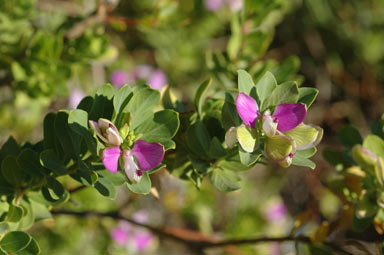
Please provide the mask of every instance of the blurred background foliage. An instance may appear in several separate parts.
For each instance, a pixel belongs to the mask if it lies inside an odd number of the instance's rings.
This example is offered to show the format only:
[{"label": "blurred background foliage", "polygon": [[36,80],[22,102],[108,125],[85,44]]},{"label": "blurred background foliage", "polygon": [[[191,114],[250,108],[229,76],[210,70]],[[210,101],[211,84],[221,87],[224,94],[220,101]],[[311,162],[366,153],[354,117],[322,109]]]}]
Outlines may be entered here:
[{"label": "blurred background foliage", "polygon": [[[232,90],[236,85],[238,69],[247,69],[257,81],[268,69],[275,74],[278,83],[291,79],[319,89],[321,94],[310,110],[306,122],[316,123],[326,129],[320,152],[326,147],[341,148],[336,137],[340,129],[346,124],[354,124],[364,136],[368,134],[370,122],[378,120],[384,111],[383,85],[384,81],[384,2],[380,0],[353,1],[341,0],[238,0],[182,0],[94,0],[12,0],[0,2],[0,145],[12,134],[18,141],[42,139],[42,117],[45,113],[63,108],[73,108],[82,96],[109,82],[118,87],[125,83],[133,85],[145,82],[159,82],[159,88],[168,83],[187,111],[192,109],[192,99],[198,85],[208,77],[213,77],[214,87],[223,90]],[[318,164],[315,171],[296,167],[281,169],[276,166],[258,166],[255,170],[241,173],[242,190],[224,194],[212,188],[208,182],[202,184],[200,190],[162,171],[153,178],[160,192],[160,198],[133,195],[122,187],[115,202],[108,200],[89,188],[71,193],[71,202],[58,209],[106,212],[119,209],[124,215],[130,216],[141,210],[146,212],[146,222],[153,225],[171,227],[178,231],[189,230],[200,238],[274,236],[283,236],[291,233],[310,235],[314,240],[323,241],[328,224],[339,224],[341,218],[345,221],[339,232],[344,232],[351,228],[351,210],[343,210],[343,202],[327,186],[327,181],[334,170],[318,153],[314,161]],[[122,224],[110,218],[58,216],[54,220],[46,220],[34,226],[30,231],[40,244],[44,254],[137,254],[140,250],[135,242],[119,242],[112,232]],[[287,254],[298,249],[304,254],[328,254],[322,246],[296,245],[292,243],[234,246],[209,250],[208,254]],[[182,245],[153,235],[146,243],[144,254],[194,254]],[[128,239],[146,231],[140,229],[130,233]],[[63,180],[69,189],[73,183]]]}]

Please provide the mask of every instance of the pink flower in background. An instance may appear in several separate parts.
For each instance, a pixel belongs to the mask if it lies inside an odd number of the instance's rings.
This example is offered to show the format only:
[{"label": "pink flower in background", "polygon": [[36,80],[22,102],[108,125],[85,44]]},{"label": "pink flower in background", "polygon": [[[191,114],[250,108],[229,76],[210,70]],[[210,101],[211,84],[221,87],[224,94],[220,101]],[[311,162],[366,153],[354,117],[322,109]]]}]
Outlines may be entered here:
[{"label": "pink flower in background", "polygon": [[151,87],[151,88],[161,90],[166,84],[167,86],[168,80],[166,75],[163,70],[158,69],[156,69],[156,70],[152,72],[147,82]]},{"label": "pink flower in background", "polygon": [[204,5],[206,9],[212,11],[216,11],[220,9],[224,4],[224,1],[222,0],[205,0]]},{"label": "pink flower in background", "polygon": [[241,11],[243,8],[243,0],[227,0],[227,4],[228,4],[231,11],[234,12]]},{"label": "pink flower in background", "polygon": [[116,226],[118,227],[113,228],[111,232],[111,236],[114,241],[119,245],[121,246],[125,246],[128,242],[128,231],[122,227],[120,226]]},{"label": "pink flower in background", "polygon": [[69,96],[69,100],[68,102],[69,106],[71,109],[75,109],[77,106],[86,95],[82,90],[76,88],[72,90]]},{"label": "pink flower in background", "polygon": [[148,65],[140,65],[136,67],[134,71],[134,76],[135,80],[146,80],[150,76],[153,71],[153,67]]},{"label": "pink flower in background", "polygon": [[131,83],[133,82],[133,78],[132,75],[122,70],[116,70],[111,74],[110,79],[111,83],[115,86],[117,87],[121,87],[126,84]]},{"label": "pink flower in background", "polygon": [[276,242],[272,243],[270,245],[270,253],[268,254],[273,255],[279,255],[281,254],[281,250],[280,243]]},{"label": "pink flower in background", "polygon": [[[120,221],[118,225],[112,229],[111,234],[112,239],[119,245],[129,247],[129,250],[134,251],[142,251],[146,250],[151,247],[155,238],[151,232],[144,229],[140,227],[135,226],[130,223],[126,221]],[[132,219],[140,223],[146,223],[148,220],[148,213],[144,211],[139,211],[132,215]]]},{"label": "pink flower in background", "polygon": [[137,248],[137,250],[142,251],[147,249],[147,248],[151,243],[153,239],[154,238],[152,233],[150,232],[144,232],[142,233],[138,233],[135,235],[134,236],[134,242]]},{"label": "pink flower in background", "polygon": [[287,216],[287,211],[285,206],[284,203],[280,202],[275,202],[268,207],[266,212],[265,215],[266,217],[270,222],[279,221],[283,219]]},{"label": "pink flower in background", "polygon": [[148,222],[149,216],[148,212],[143,210],[140,210],[136,212],[132,215],[132,219],[137,222],[140,223],[144,224]]}]

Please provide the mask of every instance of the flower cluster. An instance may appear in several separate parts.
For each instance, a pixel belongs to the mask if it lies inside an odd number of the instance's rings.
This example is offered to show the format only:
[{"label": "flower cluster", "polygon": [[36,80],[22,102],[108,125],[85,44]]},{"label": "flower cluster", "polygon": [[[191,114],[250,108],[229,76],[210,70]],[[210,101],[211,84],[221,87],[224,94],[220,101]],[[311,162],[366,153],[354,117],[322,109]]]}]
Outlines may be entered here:
[{"label": "flower cluster", "polygon": [[143,140],[136,140],[132,130],[130,133],[128,126],[123,127],[125,135],[124,140],[115,125],[108,120],[101,118],[97,122],[93,121],[89,121],[90,125],[100,139],[107,147],[103,152],[102,160],[106,169],[113,173],[116,173],[119,167],[124,170],[128,178],[132,181],[137,182],[141,179],[142,171],[147,171],[152,169],[159,165],[163,161],[164,155],[164,147],[160,144],[154,142],[150,143]]},{"label": "flower cluster", "polygon": [[241,126],[237,127],[233,127],[229,129],[226,135],[226,143],[230,149],[238,142],[243,150],[249,153],[253,153],[259,146],[262,137],[264,140],[264,149],[268,158],[278,163],[285,168],[290,166],[293,158],[298,150],[306,150],[315,147],[320,141],[322,137],[323,131],[320,127],[312,125],[307,125],[302,122],[306,116],[307,109],[305,104],[301,103],[284,103],[276,106],[273,113],[268,109],[261,113],[255,99],[244,93],[239,93],[236,100],[236,107],[239,115],[243,122]]}]

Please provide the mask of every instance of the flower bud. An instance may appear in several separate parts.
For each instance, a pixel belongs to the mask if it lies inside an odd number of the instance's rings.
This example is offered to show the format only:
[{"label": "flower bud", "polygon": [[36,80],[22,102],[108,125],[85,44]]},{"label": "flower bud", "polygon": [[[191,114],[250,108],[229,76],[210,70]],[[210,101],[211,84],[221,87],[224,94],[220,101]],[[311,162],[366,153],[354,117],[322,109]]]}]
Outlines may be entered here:
[{"label": "flower bud", "polygon": [[292,160],[294,156],[293,152],[292,154],[291,152],[285,159],[280,162],[279,161],[279,165],[285,168],[287,168],[292,164]]},{"label": "flower bud", "polygon": [[281,134],[277,134],[277,135],[271,137],[267,137],[265,141],[265,151],[268,157],[268,158],[284,167],[288,167],[291,165],[294,154],[295,156],[296,150],[296,146],[295,141],[288,136],[285,136]]},{"label": "flower bud", "polygon": [[266,135],[270,137],[275,135],[276,133],[277,128],[278,124],[277,119],[272,116],[269,110],[267,110],[264,114],[262,120],[262,128]]},{"label": "flower bud", "polygon": [[113,123],[106,119],[100,118],[97,122],[90,120],[89,123],[92,129],[94,129],[98,137],[105,143],[110,146],[120,146],[120,145],[123,141],[124,140],[120,137],[119,132]]}]

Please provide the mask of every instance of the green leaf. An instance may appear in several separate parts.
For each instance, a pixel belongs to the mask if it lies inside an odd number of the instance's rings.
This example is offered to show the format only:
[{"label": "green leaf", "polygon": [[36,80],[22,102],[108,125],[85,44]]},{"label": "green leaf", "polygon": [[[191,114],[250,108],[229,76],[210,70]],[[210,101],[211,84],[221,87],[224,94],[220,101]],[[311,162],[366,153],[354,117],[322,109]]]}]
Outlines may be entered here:
[{"label": "green leaf", "polygon": [[143,135],[139,138],[150,142],[157,142],[170,140],[176,133],[179,127],[180,123],[179,118],[179,114],[172,110],[163,110],[156,113],[146,120],[139,126],[136,128],[135,133],[139,133]]},{"label": "green leaf", "polygon": [[32,237],[26,233],[21,231],[11,231],[13,232],[9,232],[1,239],[0,244],[1,248],[7,252],[11,253],[15,253],[20,251],[24,249],[28,246],[32,239]]},{"label": "green leaf", "polygon": [[361,136],[359,131],[354,127],[351,125],[347,125],[340,129],[337,135],[343,145],[350,148],[357,144],[362,144],[363,140]]},{"label": "green leaf", "polygon": [[121,115],[122,115],[124,109],[128,103],[131,99],[133,95],[131,88],[127,85],[126,85],[119,89],[114,98],[113,103],[116,114],[116,118],[117,128],[120,128],[122,125]]},{"label": "green leaf", "polygon": [[170,140],[159,140],[161,141],[157,141],[164,146],[164,150],[166,151],[170,149],[175,149],[176,147],[176,143],[174,141]]},{"label": "green leaf", "polygon": [[89,151],[95,156],[97,156],[97,142],[90,131],[88,129],[88,114],[87,112],[82,110],[76,109],[77,110],[72,110],[69,114],[68,121],[69,127],[75,132],[83,137],[87,145]]},{"label": "green leaf", "polygon": [[243,125],[241,125],[236,129],[236,133],[237,139],[241,146],[241,148],[247,152],[251,153],[256,149],[258,137],[256,129],[252,129],[247,126]]},{"label": "green leaf", "polygon": [[323,157],[339,171],[351,166],[350,162],[348,160],[342,152],[337,151],[329,149],[325,149],[323,152]]},{"label": "green leaf", "polygon": [[128,103],[133,94],[131,89],[130,86],[126,85],[122,87],[117,91],[115,96],[113,100],[113,104],[116,112],[118,113],[121,112]]},{"label": "green leaf", "polygon": [[106,170],[102,170],[100,171],[96,171],[105,178],[109,180],[112,184],[116,186],[120,186],[124,184],[125,183],[125,179],[124,175],[120,172],[112,173],[110,171]]},{"label": "green leaf", "polygon": [[114,90],[112,86],[109,84],[103,86],[98,89],[95,95],[93,104],[91,109],[89,113],[89,119],[91,120],[98,121],[99,118],[104,118],[109,120],[113,117],[112,116],[114,109],[112,98],[114,94]]},{"label": "green leaf", "polygon": [[47,219],[51,219],[52,217],[51,213],[50,212],[47,207],[43,204],[38,202],[33,201],[35,200],[30,200],[31,206],[34,213],[35,219],[36,222],[42,220]]},{"label": "green leaf", "polygon": [[10,136],[6,142],[3,145],[0,151],[0,162],[7,156],[16,156],[19,154],[20,150],[20,148],[15,139],[11,136]]},{"label": "green leaf", "polygon": [[66,175],[68,172],[64,164],[56,155],[53,150],[49,149],[48,150],[44,150],[40,155],[40,160],[42,165],[47,168],[53,171],[57,176]]},{"label": "green leaf", "polygon": [[285,103],[296,103],[298,99],[299,92],[298,90],[298,86],[296,82],[286,82],[280,85],[279,85],[274,89],[272,93],[268,99],[266,99],[264,105],[263,103],[263,108],[266,109],[270,107],[274,107],[280,104]]},{"label": "green leaf", "polygon": [[97,89],[97,90],[95,94],[99,96],[103,96],[110,100],[113,98],[114,94],[114,87],[110,84],[106,84]]},{"label": "green leaf", "polygon": [[94,185],[95,189],[102,195],[111,199],[114,199],[116,196],[116,191],[115,187],[110,180],[109,180],[100,174],[98,180]]},{"label": "green leaf", "polygon": [[20,222],[19,223],[18,229],[21,230],[26,230],[28,229],[34,224],[35,220],[35,216],[34,211],[30,202],[26,199],[22,199],[21,204],[21,205],[23,209],[23,216]]},{"label": "green leaf", "polygon": [[151,186],[151,181],[149,177],[148,173],[143,171],[143,174],[139,182],[137,183],[127,183],[128,188],[133,192],[139,194],[147,194],[150,192]]},{"label": "green leaf", "polygon": [[[67,112],[61,111],[59,113],[58,111],[55,121],[55,132],[57,137],[60,142],[61,146],[63,149],[65,154],[70,154],[73,158],[77,158],[79,154],[80,150],[80,144],[81,140],[79,135],[73,132],[69,129],[68,122],[68,118],[69,116]],[[62,156],[64,155],[57,154],[58,157]]]},{"label": "green leaf", "polygon": [[316,147],[315,147],[308,149],[304,150],[300,150],[296,151],[296,154],[298,154],[302,156],[302,157],[309,158],[313,156],[317,151]]},{"label": "green leaf", "polygon": [[246,166],[240,162],[240,159],[239,154],[236,154],[235,157],[226,158],[225,160],[221,160],[218,165],[218,167],[225,170],[234,171],[245,171],[250,169],[250,167]]},{"label": "green leaf", "polygon": [[194,101],[196,111],[197,111],[200,116],[202,115],[202,111],[204,100],[206,96],[205,95],[212,82],[212,79],[209,79],[201,84],[196,93]]},{"label": "green leaf", "polygon": [[140,125],[143,122],[150,116],[151,116],[154,108],[158,103],[160,98],[160,94],[158,90],[154,90],[146,87],[134,92],[133,96],[124,109],[123,112],[130,112],[132,115],[132,122],[131,127],[134,129]]},{"label": "green leaf", "polygon": [[240,94],[242,92],[248,95],[251,95],[251,91],[256,88],[252,78],[250,74],[244,70],[238,70],[238,86]]},{"label": "green leaf", "polygon": [[301,151],[297,151],[293,158],[292,159],[292,164],[294,165],[308,167],[312,169],[315,169],[316,165],[315,163],[299,153],[297,153]]},{"label": "green leaf", "polygon": [[77,107],[78,110],[82,110],[88,112],[86,113],[90,113],[91,110],[93,105],[94,100],[93,97],[89,96],[87,96],[83,98],[80,102]]},{"label": "green leaf", "polygon": [[193,167],[198,175],[205,176],[207,173],[210,167],[209,163],[206,161],[198,159],[193,159],[193,158],[189,161],[191,161]]},{"label": "green leaf", "polygon": [[15,204],[10,204],[6,220],[9,222],[19,222],[23,216],[23,208],[21,206],[13,205]]},{"label": "green leaf", "polygon": [[22,178],[23,176],[20,169],[19,165],[15,156],[8,156],[2,161],[1,168],[2,174],[7,182],[15,187],[20,187],[22,183]]},{"label": "green leaf", "polygon": [[209,153],[209,157],[213,159],[217,159],[225,156],[226,155],[226,151],[222,145],[217,137],[213,137],[213,138],[210,143]]},{"label": "green leaf", "polygon": [[254,165],[261,156],[262,155],[258,152],[249,153],[241,149],[239,149],[239,154],[241,163],[246,166],[248,167]]},{"label": "green leaf", "polygon": [[191,151],[196,154],[204,157],[208,157],[209,155],[210,141],[211,139],[209,134],[206,128],[200,121],[201,120],[197,120],[194,124],[189,127],[187,131],[187,144]]},{"label": "green leaf", "polygon": [[21,251],[16,254],[18,255],[37,255],[41,253],[41,250],[38,244],[34,238],[33,237],[31,241],[26,248]]},{"label": "green leaf", "polygon": [[41,192],[45,200],[45,203],[49,205],[58,205],[64,203],[68,201],[70,197],[69,192],[65,190],[62,196],[61,197],[57,197],[53,190],[45,186],[43,186]]},{"label": "green leaf", "polygon": [[218,168],[215,168],[210,174],[210,179],[212,184],[219,190],[223,192],[228,192],[236,190],[240,188],[239,183],[238,185],[239,179],[239,178],[235,172],[222,169]]},{"label": "green leaf", "polygon": [[65,191],[65,190],[62,184],[54,178],[50,177],[47,177],[47,185],[49,189],[50,193],[53,198],[58,200],[59,199],[64,195]]},{"label": "green leaf", "polygon": [[236,127],[240,125],[241,124],[241,120],[237,112],[236,105],[233,98],[231,94],[227,93],[225,95],[225,102],[222,109],[222,120],[225,130],[227,130],[232,127]]},{"label": "green leaf", "polygon": [[256,86],[257,94],[259,98],[261,103],[261,108],[260,106],[261,111],[264,111],[265,109],[264,105],[265,105],[264,101],[270,96],[277,86],[277,83],[275,78],[273,74],[272,73],[267,71],[257,83]]},{"label": "green leaf", "polygon": [[22,170],[25,174],[34,176],[39,177],[44,176],[45,172],[40,163],[40,161],[39,154],[31,149],[27,148],[22,150],[22,151],[17,158],[17,160]]},{"label": "green leaf", "polygon": [[315,100],[319,92],[318,90],[314,88],[304,87],[303,88],[299,88],[299,95],[298,102],[303,103],[304,103],[307,107],[308,110],[309,108]]},{"label": "green leaf", "polygon": [[43,141],[44,149],[54,149],[56,148],[55,144],[56,140],[55,135],[55,130],[54,123],[56,118],[56,114],[54,113],[50,113],[46,115],[44,119],[44,139]]},{"label": "green leaf", "polygon": [[380,157],[383,159],[384,159],[384,140],[379,137],[375,135],[369,135],[364,139],[363,146],[363,147],[367,149],[371,152]]}]

